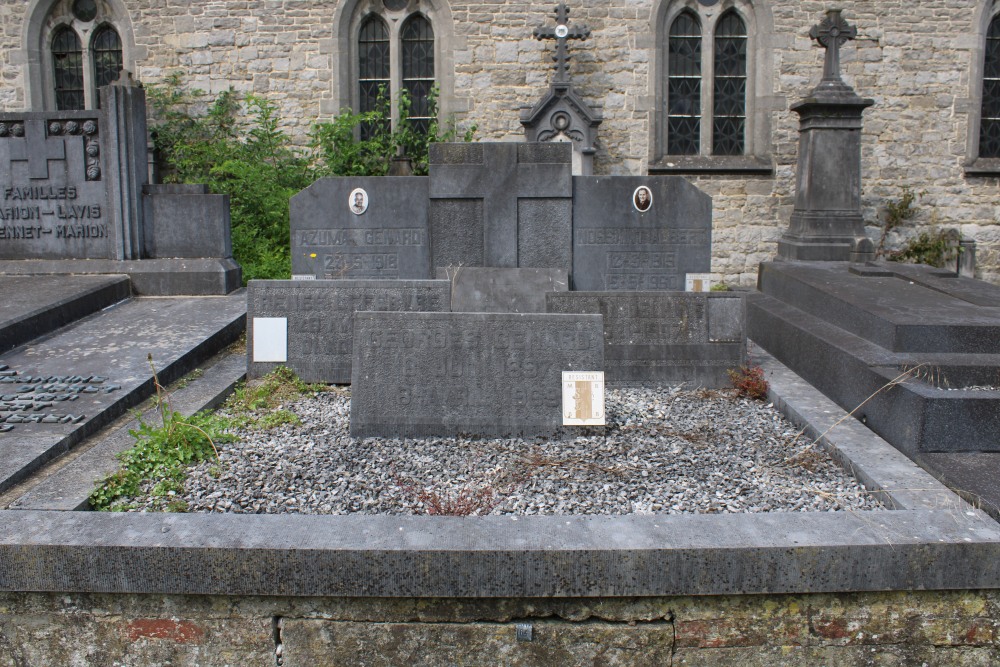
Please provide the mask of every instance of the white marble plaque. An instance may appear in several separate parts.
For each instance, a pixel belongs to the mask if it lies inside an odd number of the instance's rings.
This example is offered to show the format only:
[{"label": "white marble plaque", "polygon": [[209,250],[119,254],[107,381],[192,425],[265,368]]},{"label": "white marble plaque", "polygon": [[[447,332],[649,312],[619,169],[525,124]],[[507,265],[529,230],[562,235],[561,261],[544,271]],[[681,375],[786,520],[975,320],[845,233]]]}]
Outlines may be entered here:
[{"label": "white marble plaque", "polygon": [[687,273],[685,291],[690,292],[709,292],[714,282],[712,273]]},{"label": "white marble plaque", "polygon": [[574,372],[562,371],[563,425],[605,425],[605,409],[604,372]]},{"label": "white marble plaque", "polygon": [[287,362],[287,318],[281,317],[253,317],[253,336],[252,349],[254,362]]}]

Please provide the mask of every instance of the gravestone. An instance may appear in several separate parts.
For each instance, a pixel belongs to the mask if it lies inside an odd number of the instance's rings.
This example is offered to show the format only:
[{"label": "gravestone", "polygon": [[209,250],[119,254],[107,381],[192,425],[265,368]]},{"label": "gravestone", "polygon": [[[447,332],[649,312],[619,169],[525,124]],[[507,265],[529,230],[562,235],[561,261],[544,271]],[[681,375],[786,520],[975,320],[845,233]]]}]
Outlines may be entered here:
[{"label": "gravestone", "polygon": [[712,210],[711,197],[681,178],[672,176],[650,177],[582,177],[573,178],[573,289],[583,291],[618,291],[683,290],[687,273],[706,273],[710,271]]},{"label": "gravestone", "polygon": [[609,384],[634,385],[685,383],[712,388],[730,386],[727,370],[742,364],[744,353],[744,318],[743,297],[737,293],[566,292],[546,294],[547,313],[583,313],[602,314],[604,323],[604,339],[605,379]]},{"label": "gravestone", "polygon": [[147,140],[145,96],[142,87],[129,78],[102,88],[100,110],[0,113],[0,274],[128,274],[137,293],[162,295],[185,294],[224,294],[240,287],[240,270],[231,257],[228,198],[200,192],[184,197],[147,183]]},{"label": "gravestone", "polygon": [[249,281],[247,295],[247,330],[248,378],[260,377],[279,366],[287,366],[306,382],[347,383],[351,381],[353,322],[356,311],[448,311],[450,302],[450,283],[446,281],[317,280],[313,281],[271,280]]},{"label": "gravestone", "polygon": [[436,278],[451,281],[451,311],[456,312],[503,312],[507,313],[546,312],[545,296],[547,292],[567,291],[569,284],[568,274],[565,270],[553,269],[470,267],[437,268]]},{"label": "gravestone", "polygon": [[585,315],[360,312],[355,316],[354,361],[352,372],[351,436],[411,436],[468,434],[477,436],[554,435],[562,430],[562,371],[600,371],[603,367],[602,317]]},{"label": "gravestone", "polygon": [[343,279],[427,279],[432,278],[427,224],[428,190],[427,177],[345,177],[321,179],[291,198],[290,207],[292,271],[293,278]]},{"label": "gravestone", "polygon": [[429,222],[433,267],[466,266],[550,268],[571,270],[572,197],[571,148],[567,143],[437,143],[430,146]]}]

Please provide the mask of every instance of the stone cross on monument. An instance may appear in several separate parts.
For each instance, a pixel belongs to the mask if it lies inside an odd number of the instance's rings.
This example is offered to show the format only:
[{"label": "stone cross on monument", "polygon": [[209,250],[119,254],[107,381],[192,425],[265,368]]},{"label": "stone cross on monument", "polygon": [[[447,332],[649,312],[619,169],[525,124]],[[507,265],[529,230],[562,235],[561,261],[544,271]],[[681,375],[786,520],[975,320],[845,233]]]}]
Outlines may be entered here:
[{"label": "stone cross on monument", "polygon": [[823,76],[818,85],[803,99],[789,107],[800,116],[800,132],[795,204],[788,229],[778,243],[778,256],[783,259],[811,261],[865,261],[873,257],[873,244],[865,235],[861,206],[861,135],[863,110],[873,104],[873,100],[860,98],[840,77],[840,46],[857,37],[857,29],[842,18],[840,10],[829,10],[821,22],[810,29],[809,35],[826,49]]},{"label": "stone cross on monument", "polygon": [[812,27],[809,33],[810,37],[818,42],[825,50],[825,57],[823,74],[820,84],[814,89],[813,94],[821,94],[825,91],[842,94],[848,92],[853,95],[853,90],[842,81],[840,73],[840,47],[850,40],[854,40],[857,36],[857,27],[849,24],[842,18],[840,9],[827,10],[827,15],[819,24]]},{"label": "stone cross on monument", "polygon": [[559,3],[555,10],[556,14],[556,24],[555,28],[545,27],[536,28],[533,33],[536,39],[542,40],[547,39],[555,39],[557,43],[556,52],[552,59],[556,62],[556,75],[553,84],[569,84],[568,62],[571,57],[568,52],[567,45],[567,39],[578,39],[585,40],[591,32],[588,26],[568,26],[568,20],[569,10],[564,3]]},{"label": "stone cross on monument", "polygon": [[537,40],[556,39],[556,51],[554,57],[556,73],[549,89],[533,107],[522,107],[520,120],[525,129],[526,138],[530,142],[564,141],[573,143],[573,175],[588,175],[592,173],[597,128],[602,121],[600,112],[590,107],[575,91],[570,81],[569,73],[567,39],[586,39],[591,32],[588,26],[568,25],[569,10],[563,2],[555,8],[556,27],[537,27],[533,33]]}]

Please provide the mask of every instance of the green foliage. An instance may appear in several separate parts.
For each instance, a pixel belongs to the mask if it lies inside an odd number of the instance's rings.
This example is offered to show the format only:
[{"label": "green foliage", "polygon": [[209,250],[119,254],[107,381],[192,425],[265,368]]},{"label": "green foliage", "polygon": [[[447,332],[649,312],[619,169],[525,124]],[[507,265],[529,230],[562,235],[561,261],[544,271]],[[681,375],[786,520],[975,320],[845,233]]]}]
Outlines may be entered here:
[{"label": "green foliage", "polygon": [[243,428],[270,429],[283,424],[297,424],[301,421],[295,414],[280,407],[285,403],[303,394],[313,394],[327,389],[326,385],[314,385],[305,383],[286,367],[279,367],[262,378],[242,384],[226,402],[225,409],[232,427]]},{"label": "green foliage", "polygon": [[[289,220],[288,199],[322,176],[385,175],[398,151],[411,158],[415,174],[426,174],[429,145],[437,141],[453,141],[459,134],[453,122],[444,129],[434,120],[425,134],[416,130],[409,118],[410,102],[404,93],[398,104],[396,130],[392,129],[392,105],[383,94],[375,110],[361,114],[346,110],[329,122],[316,123],[311,129],[309,147],[296,146],[282,128],[276,105],[254,94],[241,99],[232,88],[208,103],[202,91],[184,89],[181,75],[173,74],[162,85],[148,87],[152,115],[152,134],[166,182],[207,184],[212,192],[230,196],[234,256],[243,268],[243,279],[290,277]],[[359,139],[361,125],[374,130],[367,139]],[[461,135],[463,140],[471,142],[475,127]],[[431,101],[431,113],[436,116],[436,92]]]},{"label": "green foliage", "polygon": [[709,291],[716,292],[724,292],[731,291],[730,287],[727,283],[723,282],[713,283]]},{"label": "green foliage", "polygon": [[943,230],[935,233],[922,232],[917,237],[911,238],[901,250],[890,254],[887,258],[891,261],[920,263],[940,268],[944,267],[947,260],[962,249],[954,240],[954,232]]},{"label": "green foliage", "polygon": [[[158,426],[140,419],[138,429],[129,431],[136,441],[134,447],[118,455],[121,468],[101,481],[89,497],[89,505],[96,510],[122,510],[130,507],[126,500],[141,494],[144,484],[152,484],[152,494],[168,498],[182,491],[186,467],[213,455],[218,458],[215,443],[231,440],[225,429],[228,425],[224,419],[208,413],[198,413],[188,418],[171,410],[166,394],[156,378],[154,369],[154,381],[157,389],[156,408],[161,422]],[[170,501],[175,508],[180,507],[176,501]]]},{"label": "green foliage", "polygon": [[876,257],[886,255],[885,244],[888,233],[915,217],[919,209],[916,205],[917,197],[925,193],[914,193],[912,189],[903,185],[899,199],[888,199],[884,204],[884,219],[881,235],[876,250]]}]

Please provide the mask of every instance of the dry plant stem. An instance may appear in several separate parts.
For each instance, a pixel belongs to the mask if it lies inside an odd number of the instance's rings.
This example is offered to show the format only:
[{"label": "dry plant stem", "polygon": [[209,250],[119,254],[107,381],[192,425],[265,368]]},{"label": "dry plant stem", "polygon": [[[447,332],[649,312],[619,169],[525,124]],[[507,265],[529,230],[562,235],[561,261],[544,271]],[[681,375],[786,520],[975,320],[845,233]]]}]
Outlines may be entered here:
[{"label": "dry plant stem", "polygon": [[[853,416],[855,412],[862,408],[867,403],[880,393],[885,390],[903,383],[907,377],[911,375],[917,370],[926,365],[922,363],[911,368],[897,376],[892,380],[881,387],[870,395],[851,411],[847,413],[815,438],[807,447],[812,447],[819,443],[828,433],[848,418]],[[804,428],[796,437],[793,442],[804,433]]]}]

